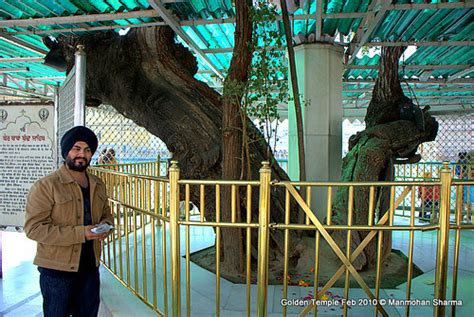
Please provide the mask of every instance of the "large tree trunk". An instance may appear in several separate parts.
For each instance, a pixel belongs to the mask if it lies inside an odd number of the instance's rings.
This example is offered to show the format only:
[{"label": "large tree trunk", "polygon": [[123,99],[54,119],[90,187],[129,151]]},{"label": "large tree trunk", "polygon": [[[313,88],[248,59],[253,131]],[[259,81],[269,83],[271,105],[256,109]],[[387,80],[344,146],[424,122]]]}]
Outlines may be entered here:
[{"label": "large tree trunk", "polygon": [[[306,163],[305,146],[303,130],[303,119],[298,82],[296,71],[296,60],[294,52],[292,32],[289,19],[286,0],[281,2],[282,17],[285,33],[285,39],[286,39],[290,76],[294,103],[296,124],[297,131],[298,149],[299,171],[299,181],[306,181]],[[303,210],[299,209],[298,212],[298,223],[304,224],[305,214]],[[304,191],[301,193],[304,200],[306,198],[306,192]]]},{"label": "large tree trunk", "polygon": [[[349,152],[343,160],[342,171],[342,181],[392,181],[394,174],[394,162],[401,159],[410,162],[416,162],[421,158],[415,154],[420,143],[435,140],[438,127],[437,122],[425,111],[420,109],[415,105],[403,93],[398,76],[398,61],[405,48],[399,47],[383,47],[382,51],[379,75],[376,82],[365,120],[367,126],[365,130],[350,138]],[[369,215],[369,187],[356,187],[354,194],[354,224],[367,224]],[[340,189],[337,193],[333,209],[333,222],[339,224],[347,223],[348,211],[348,189]],[[376,239],[373,239],[357,259],[356,266],[359,270],[365,266],[372,267],[376,264]],[[389,189],[387,188],[375,192],[377,206],[376,215],[378,220],[389,207]],[[391,235],[390,231],[385,231],[383,243],[383,259],[391,253]],[[353,250],[369,232],[359,231],[353,234]],[[340,246],[345,248],[346,239],[343,233],[334,231],[333,235]]]},{"label": "large tree trunk", "polygon": [[[103,103],[111,105],[119,112],[161,139],[173,154],[173,159],[178,160],[182,179],[221,179],[222,175],[223,156],[235,154],[223,154],[223,138],[227,132],[222,130],[223,118],[221,96],[205,84],[193,78],[197,71],[197,62],[193,55],[180,44],[176,44],[174,32],[169,27],[134,28],[125,36],[110,32],[77,37],[59,37],[57,43],[45,42],[51,50],[46,59],[46,63],[53,57],[63,56],[68,73],[74,64],[74,51],[77,44],[84,44],[87,55],[87,78],[86,83],[87,105],[97,106]],[[258,179],[261,161],[274,158],[267,155],[267,145],[261,134],[251,122],[247,119],[250,150],[252,157],[249,179]],[[271,219],[275,222],[284,222],[284,190],[271,191],[272,206]],[[271,259],[276,261],[282,258],[283,246],[283,235],[281,231],[271,231]],[[204,211],[207,220],[215,221],[215,193],[210,186],[206,186],[206,206],[200,206]],[[286,173],[276,164],[272,164],[272,179],[288,180]],[[252,204],[253,222],[258,222],[258,194],[254,192]],[[296,259],[299,255],[295,246],[299,240],[294,236],[291,240],[290,257]],[[199,191],[196,187],[191,193],[191,200],[199,203]],[[253,251],[258,249],[256,235],[252,238]],[[224,238],[224,243],[239,243]],[[230,178],[235,174],[225,175]]]},{"label": "large tree trunk", "polygon": [[[243,126],[241,116],[241,102],[243,94],[243,88],[247,82],[252,59],[251,40],[252,42],[252,20],[250,16],[250,12],[252,4],[252,0],[236,0],[236,29],[234,35],[234,40],[235,44],[233,54],[228,73],[224,85],[223,108],[223,129],[222,133],[223,157],[222,178],[225,180],[234,180],[239,179],[242,174],[242,166]],[[228,272],[241,272],[243,269],[243,237],[241,229],[223,228],[222,230],[224,261],[224,269]],[[224,187],[222,193],[222,211],[223,221],[227,222],[231,222],[231,203],[232,197],[230,187]],[[241,208],[236,208],[237,220],[241,219],[240,212]],[[239,194],[236,201],[240,202]]]}]

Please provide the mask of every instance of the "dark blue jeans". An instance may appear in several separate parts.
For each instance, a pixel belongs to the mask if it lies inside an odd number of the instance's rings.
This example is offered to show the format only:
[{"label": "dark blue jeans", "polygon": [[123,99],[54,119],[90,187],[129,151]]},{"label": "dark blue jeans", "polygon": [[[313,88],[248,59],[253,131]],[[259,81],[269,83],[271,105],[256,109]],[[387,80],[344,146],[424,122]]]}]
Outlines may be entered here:
[{"label": "dark blue jeans", "polygon": [[43,268],[39,267],[40,277],[40,286],[43,299],[43,307],[44,317],[61,317],[68,316],[97,317],[100,301],[100,287],[99,270],[80,272],[65,272]]}]

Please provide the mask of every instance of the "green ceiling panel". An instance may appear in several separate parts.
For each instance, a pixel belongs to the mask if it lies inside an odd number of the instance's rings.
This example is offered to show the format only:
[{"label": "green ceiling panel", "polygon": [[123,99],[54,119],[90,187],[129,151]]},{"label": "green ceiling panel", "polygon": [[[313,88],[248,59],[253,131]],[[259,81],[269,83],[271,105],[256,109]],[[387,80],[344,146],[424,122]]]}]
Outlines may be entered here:
[{"label": "green ceiling panel", "polygon": [[197,45],[199,48],[203,49],[207,48],[207,46],[202,40],[200,36],[198,36],[196,32],[190,27],[183,27],[183,29],[191,38]]},{"label": "green ceiling panel", "polygon": [[209,45],[209,48],[215,48],[219,47],[218,43],[217,42],[211,34],[206,26],[202,25],[197,25],[199,26],[196,26],[197,31],[206,39]]},{"label": "green ceiling panel", "polygon": [[55,8],[53,7],[63,10],[63,12],[59,14],[59,16],[68,15],[72,15],[79,14],[78,9],[77,7],[68,0],[60,1],[49,0],[47,1],[49,9],[50,8]]},{"label": "green ceiling panel", "polygon": [[426,14],[424,14],[420,11],[409,11],[405,14],[407,14],[407,18],[406,22],[408,22],[405,27],[406,28],[401,28],[396,32],[400,35],[399,36],[402,41],[407,41],[413,39],[413,34],[415,34],[420,27],[430,18],[430,15]]},{"label": "green ceiling panel", "polygon": [[[359,0],[355,0],[353,1],[346,1],[343,8],[342,12],[356,12],[358,11],[360,6],[361,6],[361,2],[364,2],[366,7],[367,6],[368,2]],[[339,22],[338,30],[343,34],[347,34],[351,31],[352,27],[353,22],[354,24],[354,19],[343,19],[343,20]],[[363,10],[365,9],[361,8],[359,9]]]},{"label": "green ceiling panel", "polygon": [[92,1],[74,0],[70,0],[70,2],[76,6],[83,14],[86,13],[103,13],[108,12],[111,10],[110,9],[102,11],[101,9],[100,2],[96,5],[96,1]]},{"label": "green ceiling panel", "polygon": [[[474,40],[474,8],[458,9],[414,10],[396,10],[387,12],[369,37],[367,41],[457,41]],[[134,11],[152,9],[146,0],[0,0],[0,20],[33,18]],[[196,20],[235,17],[235,11],[231,0],[188,0],[189,1],[166,2],[165,7],[172,11],[181,20]],[[403,62],[408,65],[434,65],[441,64],[474,65],[474,51],[471,46],[465,46],[419,46],[416,53]],[[182,27],[200,49],[233,47],[235,27],[233,23],[188,26]],[[55,25],[43,25],[32,27],[5,28],[4,32],[26,32],[34,30],[55,30],[54,36],[60,35],[62,29],[90,26],[117,26],[117,29],[124,28],[130,23],[135,24],[160,21],[160,18],[132,18],[134,19]],[[315,32],[316,22],[314,18],[318,0],[301,1],[291,0],[287,3],[295,15],[311,13],[313,17],[307,20],[294,20],[293,25],[294,34],[300,34],[307,37]],[[372,0],[325,0],[324,5],[324,13],[349,13],[366,12]],[[338,33],[348,35],[357,31],[362,18],[327,19],[323,20],[323,34],[335,37]],[[0,67],[30,67],[30,72],[13,74],[18,77],[40,77],[65,75],[37,62],[29,63],[2,63]],[[0,57],[35,56],[40,55],[22,47],[0,40]],[[376,78],[378,73],[377,69],[360,69],[348,68],[344,74],[344,78]],[[232,53],[206,54],[214,65],[225,70],[230,64]],[[42,42],[42,35],[16,35],[21,40],[46,50]],[[353,65],[378,65],[380,56],[366,57],[354,60]],[[437,69],[432,72],[433,76],[446,78],[459,72],[459,69]],[[395,4],[410,3],[442,3],[446,1],[406,0],[395,0]],[[424,69],[406,69],[403,74],[409,77],[424,75]],[[212,74],[200,73],[195,77],[213,84]],[[199,70],[210,70],[209,66],[198,57]],[[357,85],[345,85],[360,90],[368,85],[361,83]],[[283,32],[282,21],[275,25],[275,30]],[[358,96],[358,93],[350,93],[351,96]],[[472,91],[462,95],[474,94]]]},{"label": "green ceiling panel", "polygon": [[[325,12],[328,13],[339,13],[343,7],[343,0],[334,0],[330,1],[326,1],[326,8]],[[334,34],[337,27],[337,20],[333,19],[329,19],[331,20],[326,20],[323,27],[323,32],[326,33],[330,34]]]}]

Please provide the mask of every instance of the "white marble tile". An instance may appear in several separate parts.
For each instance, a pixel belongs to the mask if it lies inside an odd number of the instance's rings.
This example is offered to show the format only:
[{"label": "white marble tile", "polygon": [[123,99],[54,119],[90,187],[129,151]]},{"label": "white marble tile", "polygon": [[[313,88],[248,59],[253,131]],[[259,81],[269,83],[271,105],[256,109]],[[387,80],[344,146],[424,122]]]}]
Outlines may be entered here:
[{"label": "white marble tile", "polygon": [[[42,299],[39,293],[39,275],[35,266],[31,263],[34,255],[34,242],[26,239],[23,234],[9,233],[4,238],[4,278],[0,284],[0,314],[7,316],[41,316]],[[412,281],[412,299],[433,299],[434,271],[437,245],[436,231],[415,232],[414,247],[414,263],[426,272]],[[157,316],[149,308],[138,299],[111,275],[102,268],[102,299],[107,309],[100,312],[102,317],[119,316]],[[474,315],[474,301],[468,300],[472,298],[474,279],[474,232],[466,229],[461,235],[458,286],[458,298],[463,300],[463,305],[456,308],[460,317]],[[191,263],[191,316],[216,316],[216,279],[213,273]],[[246,285],[240,285],[221,279],[220,291],[220,316],[244,316],[246,307]],[[191,227],[190,234],[192,240],[191,251],[213,245],[215,236],[211,228]],[[158,308],[164,309],[163,296],[161,234],[162,227],[158,227],[156,236],[157,274],[156,278],[158,301]],[[267,299],[269,316],[281,316],[282,285],[269,286]],[[409,233],[394,232],[393,249],[399,249],[406,254],[409,246]],[[406,285],[402,284],[396,290],[381,290],[380,298],[406,299],[405,290]],[[302,288],[290,285],[288,292],[288,299],[303,298],[312,293],[312,288]],[[451,296],[453,255],[455,231],[451,231],[449,243],[450,252],[449,263],[448,296]],[[362,305],[354,305],[349,310],[349,316],[373,316],[373,308]],[[182,312],[185,313],[186,305],[185,262],[182,257],[181,294]],[[318,309],[318,316],[339,316],[343,313],[341,307],[322,307]],[[433,306],[426,307],[414,305],[410,307],[412,316],[432,315]],[[390,316],[405,315],[405,306],[384,305]],[[257,308],[257,285],[251,285],[251,315],[255,315]],[[167,238],[168,305],[171,309],[171,294],[169,252],[169,238]],[[357,300],[368,298],[362,289],[351,289],[348,298]],[[139,289],[143,289],[141,280],[142,276],[141,253],[137,253],[137,267],[140,279]],[[151,248],[146,253],[147,265],[147,276],[151,279]],[[303,308],[299,307],[287,307],[288,316],[296,315]],[[343,289],[330,289],[331,297],[343,296]],[[181,230],[181,253],[184,254],[184,226]],[[131,260],[131,284],[134,285],[133,260]],[[148,298],[152,296],[151,282],[147,286]],[[137,244],[141,245],[141,231],[137,235]],[[122,239],[122,252],[125,253],[125,239]],[[145,245],[150,246],[151,240],[148,235]],[[133,239],[129,239],[129,246],[133,246]],[[120,248],[116,248],[117,260]],[[21,248],[21,256],[17,251]],[[110,258],[113,260],[113,251]]]}]

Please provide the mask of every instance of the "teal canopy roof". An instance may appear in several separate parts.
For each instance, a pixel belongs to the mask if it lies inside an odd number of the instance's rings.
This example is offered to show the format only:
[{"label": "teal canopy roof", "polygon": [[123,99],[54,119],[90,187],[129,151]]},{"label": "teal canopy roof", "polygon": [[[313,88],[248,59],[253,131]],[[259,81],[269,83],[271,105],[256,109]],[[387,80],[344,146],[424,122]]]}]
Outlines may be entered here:
[{"label": "teal canopy roof", "polygon": [[[363,109],[367,105],[374,80],[377,76],[378,55],[359,53],[383,45],[412,45],[418,47],[401,61],[400,74],[411,86],[407,91],[418,98],[420,103],[438,104],[446,110],[452,104],[473,110],[474,99],[473,78],[474,52],[473,48],[474,26],[474,3],[461,1],[411,1],[329,0],[320,2],[315,0],[302,1],[288,0],[287,4],[292,16],[292,27],[295,44],[319,41],[333,42],[346,48],[347,57],[343,92],[345,108]],[[165,24],[164,14],[168,14],[176,20],[174,27],[183,31],[187,38],[180,38],[184,43],[201,51],[208,61],[198,57],[199,71],[196,77],[219,89],[219,82],[213,68],[225,75],[232,56],[235,10],[231,0],[169,0],[165,1],[145,0],[4,0],[0,2],[0,71],[8,88],[1,87],[4,94],[26,93],[31,96],[52,96],[52,85],[59,85],[66,75],[44,65],[41,58],[48,52],[42,41],[42,37],[60,35],[123,30],[129,27],[140,27]],[[276,23],[275,28],[283,32],[281,18]],[[164,8],[165,13],[155,9],[157,5]]]}]

